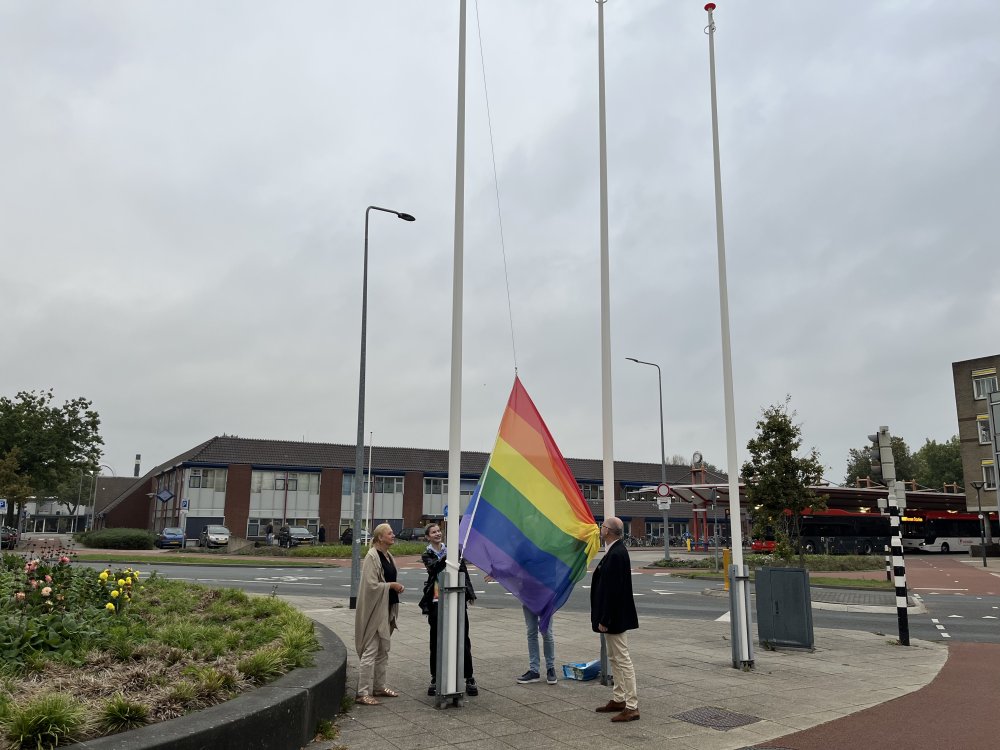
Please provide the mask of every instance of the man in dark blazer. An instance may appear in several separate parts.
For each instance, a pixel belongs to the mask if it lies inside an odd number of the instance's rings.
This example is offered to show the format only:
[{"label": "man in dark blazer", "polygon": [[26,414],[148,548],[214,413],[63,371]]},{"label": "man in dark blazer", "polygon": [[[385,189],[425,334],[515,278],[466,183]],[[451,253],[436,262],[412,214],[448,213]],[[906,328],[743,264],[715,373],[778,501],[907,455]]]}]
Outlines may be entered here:
[{"label": "man in dark blazer", "polygon": [[593,573],[591,592],[591,618],[593,630],[604,635],[614,678],[613,698],[605,705],[597,708],[596,712],[613,713],[612,722],[625,722],[639,719],[635,673],[628,649],[627,630],[638,629],[638,620],[632,591],[630,558],[623,541],[623,523],[618,517],[610,517],[601,525],[601,537],[607,546],[605,554]]}]

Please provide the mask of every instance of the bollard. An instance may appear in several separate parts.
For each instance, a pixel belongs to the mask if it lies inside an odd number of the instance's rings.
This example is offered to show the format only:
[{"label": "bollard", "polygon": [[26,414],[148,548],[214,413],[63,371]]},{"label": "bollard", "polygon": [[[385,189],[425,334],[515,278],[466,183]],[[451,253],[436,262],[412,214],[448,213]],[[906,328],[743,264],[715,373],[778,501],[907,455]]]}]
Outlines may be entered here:
[{"label": "bollard", "polygon": [[686,543],[687,551],[690,552],[692,547],[690,538],[688,538],[687,540],[686,538]]}]

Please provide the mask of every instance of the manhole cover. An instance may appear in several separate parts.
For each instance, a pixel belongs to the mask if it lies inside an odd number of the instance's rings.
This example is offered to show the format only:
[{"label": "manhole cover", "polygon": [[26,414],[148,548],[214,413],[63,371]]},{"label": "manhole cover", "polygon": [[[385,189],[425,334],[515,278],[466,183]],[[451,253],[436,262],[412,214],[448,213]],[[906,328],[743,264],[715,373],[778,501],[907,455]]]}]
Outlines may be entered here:
[{"label": "manhole cover", "polygon": [[691,723],[723,731],[747,725],[759,721],[758,717],[740,714],[714,707],[704,707],[694,709],[678,714],[673,717]]}]

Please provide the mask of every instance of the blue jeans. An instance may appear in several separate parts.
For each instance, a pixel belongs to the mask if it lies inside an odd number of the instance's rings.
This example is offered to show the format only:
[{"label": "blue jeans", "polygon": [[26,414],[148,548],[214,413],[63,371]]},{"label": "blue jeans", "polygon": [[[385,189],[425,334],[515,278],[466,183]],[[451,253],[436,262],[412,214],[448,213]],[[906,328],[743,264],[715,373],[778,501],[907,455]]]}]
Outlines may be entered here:
[{"label": "blue jeans", "polygon": [[[538,636],[538,617],[526,607],[522,605],[527,637],[529,661],[529,670],[541,673],[539,657]],[[551,621],[548,632],[542,634],[544,653],[547,669],[555,669],[555,650],[553,629]]]}]

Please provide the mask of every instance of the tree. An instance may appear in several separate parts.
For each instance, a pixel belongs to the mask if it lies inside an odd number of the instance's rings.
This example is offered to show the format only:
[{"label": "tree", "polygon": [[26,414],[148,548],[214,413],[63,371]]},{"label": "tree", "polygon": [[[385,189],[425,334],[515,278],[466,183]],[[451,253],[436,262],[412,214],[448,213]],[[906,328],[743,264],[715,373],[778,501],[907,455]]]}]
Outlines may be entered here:
[{"label": "tree", "polygon": [[[14,460],[6,465],[16,479],[10,480],[28,488],[37,496],[51,496],[57,494],[61,485],[67,485],[79,480],[80,471],[96,472],[100,460],[103,441],[99,434],[100,419],[89,400],[79,397],[60,406],[53,403],[54,397],[50,389],[41,391],[22,391],[13,399],[0,396],[0,461]],[[7,523],[12,525],[15,511],[14,505],[23,503],[24,498],[8,503]]]},{"label": "tree", "polygon": [[947,441],[940,443],[928,438],[925,443],[913,456],[916,469],[914,477],[918,484],[936,490],[942,490],[945,484],[963,485],[963,468],[962,464],[959,438],[956,434]]},{"label": "tree", "polygon": [[796,413],[789,410],[790,395],[784,402],[764,409],[756,425],[757,435],[747,445],[751,457],[742,467],[748,502],[752,511],[754,535],[762,536],[768,528],[774,532],[776,541],[776,554],[783,559],[790,560],[794,550],[799,549],[800,561],[803,556],[798,544],[800,535],[801,513],[807,509],[822,509],[826,507],[826,497],[818,495],[810,488],[822,480],[823,467],[818,453],[814,447],[804,456],[798,455],[802,445],[801,426],[793,421]]},{"label": "tree", "polygon": [[[894,460],[896,479],[902,481],[909,481],[916,478],[916,462],[908,446],[903,438],[896,436],[891,436],[891,446]],[[850,449],[848,458],[844,485],[853,486],[858,478],[867,478],[871,476],[871,464],[868,445],[860,449]]]}]

